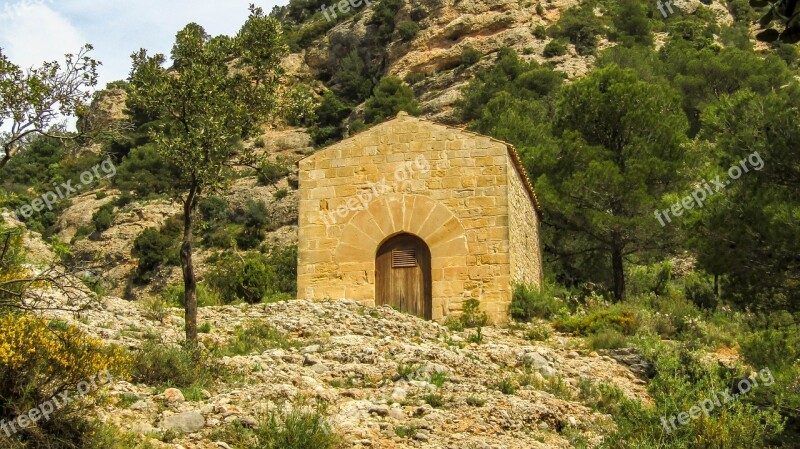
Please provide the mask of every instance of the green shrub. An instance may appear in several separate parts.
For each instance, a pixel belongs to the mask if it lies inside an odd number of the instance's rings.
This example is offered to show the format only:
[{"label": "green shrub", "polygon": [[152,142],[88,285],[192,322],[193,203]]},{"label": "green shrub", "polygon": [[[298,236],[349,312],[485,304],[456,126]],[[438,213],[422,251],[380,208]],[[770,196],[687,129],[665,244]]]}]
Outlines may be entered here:
[{"label": "green shrub", "polygon": [[262,301],[268,294],[273,293],[269,280],[273,274],[271,268],[258,259],[253,258],[245,261],[239,274],[239,283],[236,288],[236,295],[245,301],[252,304]]},{"label": "green shrub", "polygon": [[94,225],[95,231],[102,232],[110,228],[114,218],[114,206],[113,202],[106,204],[100,208],[94,213],[92,217],[92,221]]},{"label": "green shrub", "polygon": [[432,407],[436,408],[440,408],[444,406],[444,400],[443,396],[439,393],[428,393],[423,396],[423,400]]},{"label": "green shrub", "polygon": [[169,308],[173,306],[161,296],[154,297],[147,297],[141,300],[141,303],[144,310],[143,315],[144,317],[154,321],[163,322],[166,317],[170,315]]},{"label": "green shrub", "polygon": [[369,24],[377,27],[377,41],[388,45],[395,27],[395,18],[402,6],[401,0],[381,0],[374,8],[374,12]]},{"label": "green shrub", "polygon": [[212,368],[200,356],[197,352],[180,347],[151,342],[147,342],[133,354],[133,364],[132,381],[153,386],[184,388],[194,386],[209,387],[219,372]]},{"label": "green shrub", "polygon": [[464,327],[460,319],[460,317],[456,317],[451,315],[446,318],[443,324],[452,332],[460,332],[464,330]]},{"label": "green shrub", "polygon": [[436,371],[430,375],[428,382],[436,387],[441,388],[447,380],[447,376],[444,372]]},{"label": "green shrub", "polygon": [[289,411],[282,408],[272,411],[253,429],[245,427],[237,422],[231,425],[223,432],[215,438],[229,442],[231,446],[246,449],[336,449],[342,447],[343,439],[332,430],[326,420],[326,407],[321,404],[309,406],[298,400],[291,407]]},{"label": "green shrub", "polygon": [[235,223],[243,225],[243,230],[239,233],[235,237],[240,249],[253,249],[259,246],[267,232],[274,231],[277,227],[273,222],[266,203],[262,200],[251,200],[247,201],[244,207],[236,208],[231,215],[231,218]]},{"label": "green shrub", "polygon": [[615,329],[603,329],[598,332],[589,336],[587,339],[587,346],[593,349],[615,349],[622,348],[627,346],[627,338]]},{"label": "green shrub", "polygon": [[516,393],[517,387],[513,380],[508,378],[504,378],[497,382],[496,384],[492,385],[493,388],[507,395],[512,395]]},{"label": "green shrub", "polygon": [[415,380],[418,373],[422,367],[418,364],[412,362],[404,363],[400,362],[402,363],[398,363],[396,371],[398,376],[403,379],[409,380]]},{"label": "green shrub", "polygon": [[560,40],[554,39],[547,43],[543,52],[543,56],[549,58],[557,56],[561,56],[567,54],[567,48]]},{"label": "green shrub", "polygon": [[550,320],[567,312],[567,308],[564,302],[556,297],[566,294],[562,289],[546,281],[542,287],[519,285],[515,285],[510,308],[511,315],[514,320],[522,322],[529,322],[535,318],[539,318]]},{"label": "green shrub", "polygon": [[418,434],[418,428],[413,425],[405,426],[407,425],[403,425],[395,427],[395,433],[398,437],[403,438],[412,438]]},{"label": "green shrub", "polygon": [[296,244],[291,246],[275,247],[270,249],[267,259],[267,263],[272,267],[275,275],[273,286],[273,290],[277,292],[291,294],[296,294],[297,290],[297,261],[298,257]]},{"label": "green shrub", "polygon": [[273,327],[263,323],[257,322],[253,322],[244,327],[240,326],[235,329],[233,339],[214,351],[218,356],[230,356],[259,354],[263,352],[267,349],[277,348],[286,349],[297,347],[298,343],[292,340],[283,333]]},{"label": "green shrub", "polygon": [[797,46],[790,44],[778,42],[774,44],[774,50],[775,54],[779,57],[790,67],[795,67],[800,59],[800,50],[798,50]]},{"label": "green shrub", "polygon": [[406,20],[408,21],[402,21],[397,24],[397,30],[401,38],[405,42],[409,42],[413,40],[419,34],[420,28],[416,22]]},{"label": "green shrub", "polygon": [[462,313],[459,318],[461,323],[464,328],[479,328],[486,325],[488,322],[488,318],[486,313],[479,310],[480,304],[479,300],[473,298],[465,301],[464,300]]},{"label": "green shrub", "polygon": [[273,193],[273,198],[277,200],[281,200],[287,197],[288,195],[288,190],[286,189],[280,189]]},{"label": "green shrub", "polygon": [[348,127],[348,134],[351,136],[356,134],[362,131],[367,128],[367,126],[363,121],[359,120],[354,120],[352,121],[351,121]]},{"label": "green shrub", "polygon": [[177,236],[170,235],[170,233],[154,228],[147,228],[134,240],[133,253],[138,259],[137,271],[135,277],[136,280],[143,283],[149,282],[157,269],[164,265],[179,265],[179,252],[180,241]]},{"label": "green shrub", "polygon": [[[747,396],[742,395],[729,401],[724,401],[719,392],[724,389],[732,393],[730,389],[741,377],[741,373],[720,368],[717,363],[706,364],[686,346],[676,347],[656,341],[646,341],[643,348],[646,358],[655,364],[655,377],[648,383],[648,392],[653,400],[653,406],[643,406],[639,401],[630,399],[619,393],[615,393],[607,387],[597,390],[582,387],[582,394],[597,398],[583,400],[602,412],[613,415],[617,431],[608,436],[604,442],[605,447],[615,448],[632,447],[654,449],[659,448],[676,449],[710,447],[724,448],[733,447],[769,447],[769,442],[782,432],[784,425],[775,408],[753,406]],[[690,410],[704,400],[711,400],[718,394],[721,406],[714,407],[709,416],[691,420],[685,425],[678,425],[668,433],[661,421]]]},{"label": "green shrub", "polygon": [[417,22],[419,22],[425,19],[428,15],[428,14],[424,8],[422,7],[417,6],[412,9],[409,14],[411,19]]},{"label": "green shrub", "polygon": [[[198,307],[207,307],[224,305],[218,293],[212,289],[208,288],[205,284],[197,284],[196,294],[197,303]],[[163,301],[173,307],[184,307],[185,294],[184,285],[182,283],[169,286],[162,291],[159,295]]]},{"label": "green shrub", "polygon": [[471,332],[467,335],[466,340],[468,343],[475,344],[482,344],[484,340],[484,338],[482,332],[482,327],[477,327],[475,333],[471,333]]},{"label": "green shrub", "polygon": [[640,319],[635,309],[631,307],[619,304],[616,304],[607,308],[594,310],[583,316],[572,316],[567,318],[559,319],[554,322],[555,329],[562,332],[567,332],[585,336],[605,330],[615,330],[625,335],[632,335],[640,328]]},{"label": "green shrub", "polygon": [[543,25],[536,25],[538,26],[534,27],[532,32],[533,36],[540,40],[543,40],[547,38],[547,28]]},{"label": "green shrub", "polygon": [[758,315],[749,323],[753,330],[740,336],[739,341],[742,353],[748,363],[755,367],[768,367],[778,370],[794,364],[800,357],[800,321],[787,312],[774,312],[769,314]]},{"label": "green shrub", "polygon": [[231,254],[224,255],[207,274],[207,283],[228,303],[239,300],[251,303],[255,303],[267,300],[283,300],[290,299],[296,291],[296,267],[297,259],[295,246],[283,248],[273,248],[269,256],[255,253],[246,254],[243,259]]},{"label": "green shrub", "polygon": [[562,13],[558,21],[554,26],[552,32],[555,37],[561,37],[568,38],[571,43],[575,46],[576,52],[580,55],[588,55],[593,53],[597,45],[598,37],[604,32],[604,28],[599,18],[595,15],[593,2],[585,2],[579,5],[571,7]]},{"label": "green shrub", "polygon": [[284,164],[280,162],[275,162],[265,161],[257,168],[257,177],[259,184],[264,186],[273,185],[283,178],[290,174],[289,168]]},{"label": "green shrub", "polygon": [[466,400],[467,405],[469,405],[473,407],[481,407],[486,404],[486,400],[473,396],[469,396]]},{"label": "green shrub", "polygon": [[172,161],[164,160],[155,144],[147,144],[132,149],[117,167],[117,175],[113,178],[113,182],[121,191],[132,191],[139,197],[146,198],[155,195],[172,193],[177,186],[175,181],[181,179],[180,170]]},{"label": "green shrub", "polygon": [[[374,86],[373,82],[369,73],[368,68],[358,51],[354,49],[340,60],[332,76],[331,81],[335,87],[336,95],[328,100],[334,102],[326,104],[326,98],[323,94],[323,102],[321,106],[325,105],[326,109],[322,112],[342,112],[337,110],[338,103],[342,103],[338,96],[340,96],[348,102],[358,104],[368,97]],[[316,114],[318,118],[318,123],[322,125],[333,125],[337,123],[328,120],[320,120],[320,110],[318,109]]]},{"label": "green shrub", "polygon": [[535,9],[537,15],[542,16],[544,13],[544,9],[541,3],[539,2],[537,2]]},{"label": "green shrub", "polygon": [[473,65],[480,61],[483,55],[480,51],[470,46],[465,46],[462,50],[460,58],[460,65],[463,67],[468,67]]},{"label": "green shrub", "polygon": [[412,90],[403,81],[396,77],[388,76],[381,79],[379,85],[375,88],[373,96],[367,100],[364,113],[367,124],[381,121],[394,116],[400,111],[404,111],[415,116],[421,113],[419,104],[415,98]]},{"label": "green shrub", "polygon": [[419,72],[410,72],[405,76],[404,81],[409,85],[414,85],[418,83],[426,78],[426,74]]},{"label": "green shrub", "polygon": [[653,42],[650,20],[647,15],[648,13],[648,7],[638,0],[620,0],[612,19],[614,26],[614,35],[611,37],[627,46],[640,45],[651,45]]},{"label": "green shrub", "polygon": [[[316,125],[311,130],[311,135],[317,145],[325,145],[342,138],[344,131],[343,123],[352,111],[352,107],[347,104],[332,91],[327,91],[322,96],[321,102],[315,112],[315,119]],[[369,91],[365,94],[368,95]]]},{"label": "green shrub", "polygon": [[686,298],[702,309],[711,310],[715,309],[718,304],[718,300],[714,290],[713,283],[702,279],[698,276],[688,276],[684,282],[684,294]]},{"label": "green shrub", "polygon": [[552,333],[548,327],[542,325],[540,326],[535,326],[530,328],[525,331],[524,336],[525,339],[535,341],[545,341],[549,339]]}]

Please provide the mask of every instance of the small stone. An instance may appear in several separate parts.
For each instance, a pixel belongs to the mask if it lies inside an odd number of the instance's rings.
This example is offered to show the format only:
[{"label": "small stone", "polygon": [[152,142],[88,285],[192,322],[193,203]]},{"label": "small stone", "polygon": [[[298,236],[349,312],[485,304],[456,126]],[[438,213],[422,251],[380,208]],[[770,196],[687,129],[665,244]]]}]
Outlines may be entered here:
[{"label": "small stone", "polygon": [[219,447],[223,449],[231,449],[229,445],[228,444],[224,442],[219,441],[214,443],[217,447]]},{"label": "small stone", "polygon": [[545,357],[538,353],[528,353],[524,354],[523,359],[523,365],[527,366],[531,366],[537,370],[543,367],[551,365],[550,363]]},{"label": "small stone", "polygon": [[320,345],[312,345],[306,347],[301,350],[301,354],[309,354],[316,353],[320,351]]},{"label": "small stone", "polygon": [[416,440],[424,442],[427,442],[429,438],[428,437],[428,436],[422,433],[416,433],[413,438]]},{"label": "small stone", "polygon": [[395,388],[392,394],[391,399],[395,402],[401,402],[406,399],[407,395],[407,393],[405,389],[401,388],[397,387],[399,388]]},{"label": "small stone", "polygon": [[142,400],[135,403],[130,406],[130,410],[139,411],[144,411],[149,409],[150,407],[149,403],[146,401]]},{"label": "small stone", "polygon": [[185,402],[185,398],[182,392],[175,388],[169,388],[164,391],[163,395],[166,401],[171,404],[179,404]]},{"label": "small stone", "polygon": [[391,408],[389,411],[388,416],[394,419],[398,420],[402,420],[406,418],[406,416],[403,410],[399,408]]},{"label": "small stone", "polygon": [[205,425],[205,421],[202,415],[199,411],[190,411],[166,417],[161,424],[160,427],[167,430],[179,430],[188,433],[193,433],[202,429]]},{"label": "small stone", "polygon": [[156,429],[151,425],[147,423],[136,423],[131,429],[132,432],[139,435],[144,435],[155,431]]},{"label": "small stone", "polygon": [[242,416],[244,417],[239,417],[239,421],[242,426],[253,429],[257,428],[259,426],[259,422],[254,418],[250,416]]},{"label": "small stone", "polygon": [[550,366],[545,366],[543,367],[538,369],[539,373],[540,373],[546,378],[551,378],[557,375],[557,371],[552,367]]},{"label": "small stone", "polygon": [[311,368],[311,370],[318,374],[322,374],[328,371],[329,369],[325,364],[320,363],[313,365]]},{"label": "small stone", "polygon": [[375,405],[377,406],[373,406],[368,409],[368,413],[373,414],[375,414],[379,416],[385,417],[389,415],[390,411],[388,407],[384,405]]}]

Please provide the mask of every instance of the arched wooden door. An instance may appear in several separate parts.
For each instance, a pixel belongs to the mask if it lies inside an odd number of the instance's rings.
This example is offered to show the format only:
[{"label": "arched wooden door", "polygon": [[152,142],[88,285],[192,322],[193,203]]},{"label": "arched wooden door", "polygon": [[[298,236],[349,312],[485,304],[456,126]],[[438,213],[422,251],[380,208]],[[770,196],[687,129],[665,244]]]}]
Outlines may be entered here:
[{"label": "arched wooden door", "polygon": [[400,234],[388,240],[379,248],[376,258],[376,305],[389,305],[403,312],[415,315],[430,320],[432,316],[431,252],[423,240],[410,234]]}]

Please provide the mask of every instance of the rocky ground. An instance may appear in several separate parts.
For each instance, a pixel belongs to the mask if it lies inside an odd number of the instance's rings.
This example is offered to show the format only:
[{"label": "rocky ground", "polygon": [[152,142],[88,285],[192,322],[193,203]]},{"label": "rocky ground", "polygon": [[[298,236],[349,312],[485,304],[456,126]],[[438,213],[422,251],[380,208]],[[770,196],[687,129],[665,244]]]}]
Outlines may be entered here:
[{"label": "rocky ground", "polygon": [[[118,381],[107,392],[108,401],[99,411],[101,419],[154,440],[158,447],[191,448],[236,447],[218,439],[219,431],[235,421],[250,426],[267,411],[302,397],[327,403],[330,426],[346,440],[345,448],[570,448],[577,437],[595,447],[614,426],[610,417],[593,411],[576,399],[580,380],[615,385],[629,397],[648,403],[644,380],[636,376],[638,357],[633,353],[598,354],[581,348],[581,341],[554,333],[545,343],[523,340],[524,328],[484,327],[482,344],[466,342],[473,329],[460,332],[385,308],[374,308],[347,301],[315,303],[301,300],[262,305],[238,305],[200,309],[200,323],[210,323],[211,331],[200,335],[205,347],[215,347],[233,339],[236,327],[269,326],[288,336],[291,345],[242,356],[221,357],[213,361],[237,373],[235,380],[205,389],[198,400],[187,400],[180,391]],[[142,304],[108,296],[81,314],[51,312],[53,316],[69,322],[110,343],[136,349],[148,338],[167,344],[177,343],[183,336],[182,310],[172,308],[163,320],[154,319]],[[513,394],[504,394],[494,386],[504,378],[522,384]],[[171,429],[185,432],[167,444],[155,440]],[[430,374],[440,372],[446,380],[437,388]],[[441,399],[441,404],[429,405],[424,398],[431,393]],[[397,369],[412,366],[414,372],[401,377]]]}]

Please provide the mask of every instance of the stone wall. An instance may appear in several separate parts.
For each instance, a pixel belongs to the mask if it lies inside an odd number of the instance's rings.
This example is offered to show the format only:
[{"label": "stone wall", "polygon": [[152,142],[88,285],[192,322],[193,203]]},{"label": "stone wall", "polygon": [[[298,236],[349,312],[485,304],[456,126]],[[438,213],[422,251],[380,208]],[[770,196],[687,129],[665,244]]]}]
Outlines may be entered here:
[{"label": "stone wall", "polygon": [[476,298],[494,321],[506,321],[511,294],[511,264],[509,236],[509,171],[507,143],[414,118],[401,113],[398,117],[330,147],[299,162],[300,174],[298,297],[318,300],[348,298],[371,306],[375,301],[375,255],[381,244],[394,235],[407,232],[422,238],[430,248],[432,257],[433,317],[437,321],[461,310],[464,299]]},{"label": "stone wall", "polygon": [[543,260],[541,244],[540,219],[526,186],[527,179],[515,168],[514,158],[509,153],[507,161],[509,175],[508,182],[510,237],[511,278],[513,283],[520,283],[528,285],[541,285],[543,278]]}]

